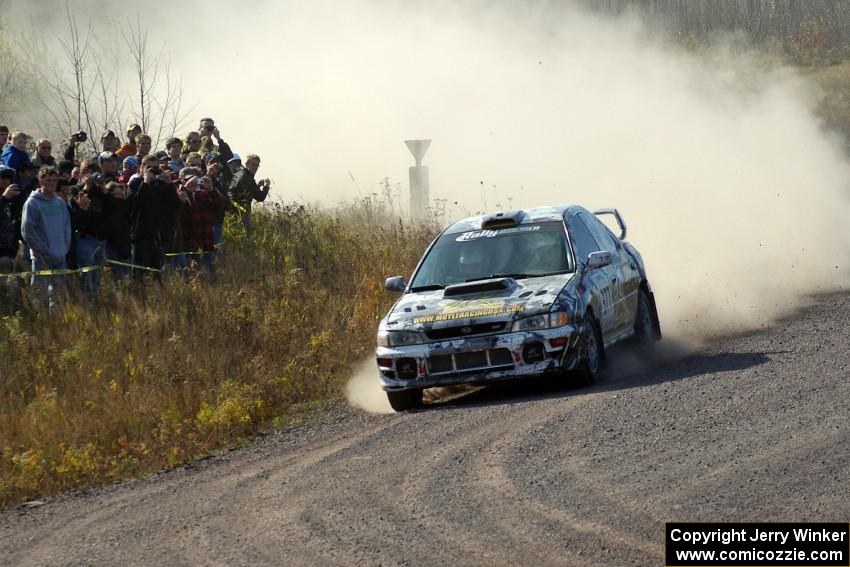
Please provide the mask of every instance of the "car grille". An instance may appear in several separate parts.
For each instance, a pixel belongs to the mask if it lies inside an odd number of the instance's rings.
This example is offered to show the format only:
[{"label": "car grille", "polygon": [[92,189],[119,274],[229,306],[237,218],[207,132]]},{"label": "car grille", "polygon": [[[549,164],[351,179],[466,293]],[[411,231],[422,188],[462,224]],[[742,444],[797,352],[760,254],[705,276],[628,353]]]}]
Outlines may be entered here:
[{"label": "car grille", "polygon": [[510,349],[499,348],[469,352],[462,352],[446,355],[432,356],[428,358],[428,363],[430,374],[435,375],[439,374],[501,369],[507,368],[513,368],[513,360]]},{"label": "car grille", "polygon": [[492,323],[487,323],[471,325],[467,325],[425,330],[426,336],[432,340],[441,340],[457,338],[462,338],[489,333],[494,333],[499,332],[505,329],[507,322],[494,322]]}]

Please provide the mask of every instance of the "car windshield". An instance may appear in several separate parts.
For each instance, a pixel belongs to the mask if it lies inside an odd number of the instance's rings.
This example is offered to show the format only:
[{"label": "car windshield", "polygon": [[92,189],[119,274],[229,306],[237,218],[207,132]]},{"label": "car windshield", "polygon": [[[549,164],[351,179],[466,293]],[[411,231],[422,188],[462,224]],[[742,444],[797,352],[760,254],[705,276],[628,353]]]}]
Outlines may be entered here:
[{"label": "car windshield", "polygon": [[522,278],[572,272],[574,268],[562,222],[555,221],[493,229],[485,229],[461,233],[446,234],[441,236],[422,263],[412,282],[412,291],[439,288],[454,284],[496,277],[507,277]]}]

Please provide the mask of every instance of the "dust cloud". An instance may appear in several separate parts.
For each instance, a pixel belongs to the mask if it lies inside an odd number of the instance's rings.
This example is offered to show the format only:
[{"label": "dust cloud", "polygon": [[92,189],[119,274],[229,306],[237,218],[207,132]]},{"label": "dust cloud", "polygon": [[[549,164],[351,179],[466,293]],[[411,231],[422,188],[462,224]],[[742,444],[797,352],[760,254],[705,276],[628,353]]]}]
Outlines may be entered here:
[{"label": "dust cloud", "polygon": [[380,387],[377,368],[374,358],[370,357],[356,365],[353,375],[348,381],[345,388],[345,396],[349,403],[354,407],[373,413],[394,413],[390,406],[386,395]]},{"label": "dust cloud", "polygon": [[[434,140],[423,162],[430,167],[432,198],[444,200],[446,222],[475,211],[564,203],[619,208],[629,225],[629,238],[642,252],[657,299],[665,334],[689,345],[774,323],[803,305],[812,293],[848,287],[850,247],[848,184],[850,168],[841,143],[815,115],[819,92],[795,71],[733,44],[691,53],[662,38],[636,17],[602,18],[562,2],[283,2],[259,1],[242,4],[209,0],[144,6],[153,41],[167,45],[184,81],[186,100],[197,101],[197,115],[213,115],[236,152],[257,152],[264,158],[261,174],[273,177],[275,198],[293,200],[320,195],[330,203],[377,193],[381,178],[405,185],[411,158],[402,140],[420,137]],[[91,16],[107,21],[126,17],[126,6],[91,1]],[[364,366],[354,380],[372,385],[376,369]],[[87,2],[73,2],[81,15]]]}]

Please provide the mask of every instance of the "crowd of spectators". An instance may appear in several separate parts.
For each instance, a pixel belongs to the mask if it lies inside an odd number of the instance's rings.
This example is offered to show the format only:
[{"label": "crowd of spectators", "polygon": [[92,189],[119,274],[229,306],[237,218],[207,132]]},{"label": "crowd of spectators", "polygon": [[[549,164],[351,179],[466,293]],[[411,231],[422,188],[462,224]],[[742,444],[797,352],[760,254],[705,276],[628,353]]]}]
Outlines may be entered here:
[{"label": "crowd of spectators", "polygon": [[66,287],[68,270],[78,270],[81,291],[91,298],[98,293],[103,268],[108,265],[115,278],[158,276],[163,269],[183,269],[194,259],[214,276],[216,248],[222,242],[225,214],[237,214],[251,238],[251,206],[254,201],[265,201],[270,188],[269,179],[255,179],[261,159],[253,153],[240,158],[223,139],[212,118],[202,118],[198,129],[181,138],[169,137],[163,150],[154,150],[151,137],[137,124],[129,124],[123,141],[110,129],[102,134],[96,155],[82,156],[81,145],[88,139],[85,131],[72,134],[62,159],[55,158],[51,141],[43,138],[34,143],[29,135],[0,124],[0,148],[3,154],[0,169],[0,288],[13,297],[24,275],[45,306],[54,304],[57,291]]}]

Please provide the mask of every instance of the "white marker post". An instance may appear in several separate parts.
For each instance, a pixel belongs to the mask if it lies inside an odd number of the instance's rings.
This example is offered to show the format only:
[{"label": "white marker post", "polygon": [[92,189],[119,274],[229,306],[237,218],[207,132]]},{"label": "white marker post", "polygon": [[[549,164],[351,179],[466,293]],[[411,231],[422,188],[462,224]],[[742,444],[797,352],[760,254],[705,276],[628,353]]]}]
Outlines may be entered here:
[{"label": "white marker post", "polygon": [[428,167],[422,166],[421,162],[426,152],[430,145],[431,140],[406,140],[405,143],[415,159],[416,165],[409,168],[410,198],[410,215],[412,219],[422,220],[427,218],[429,206],[429,174]]}]

